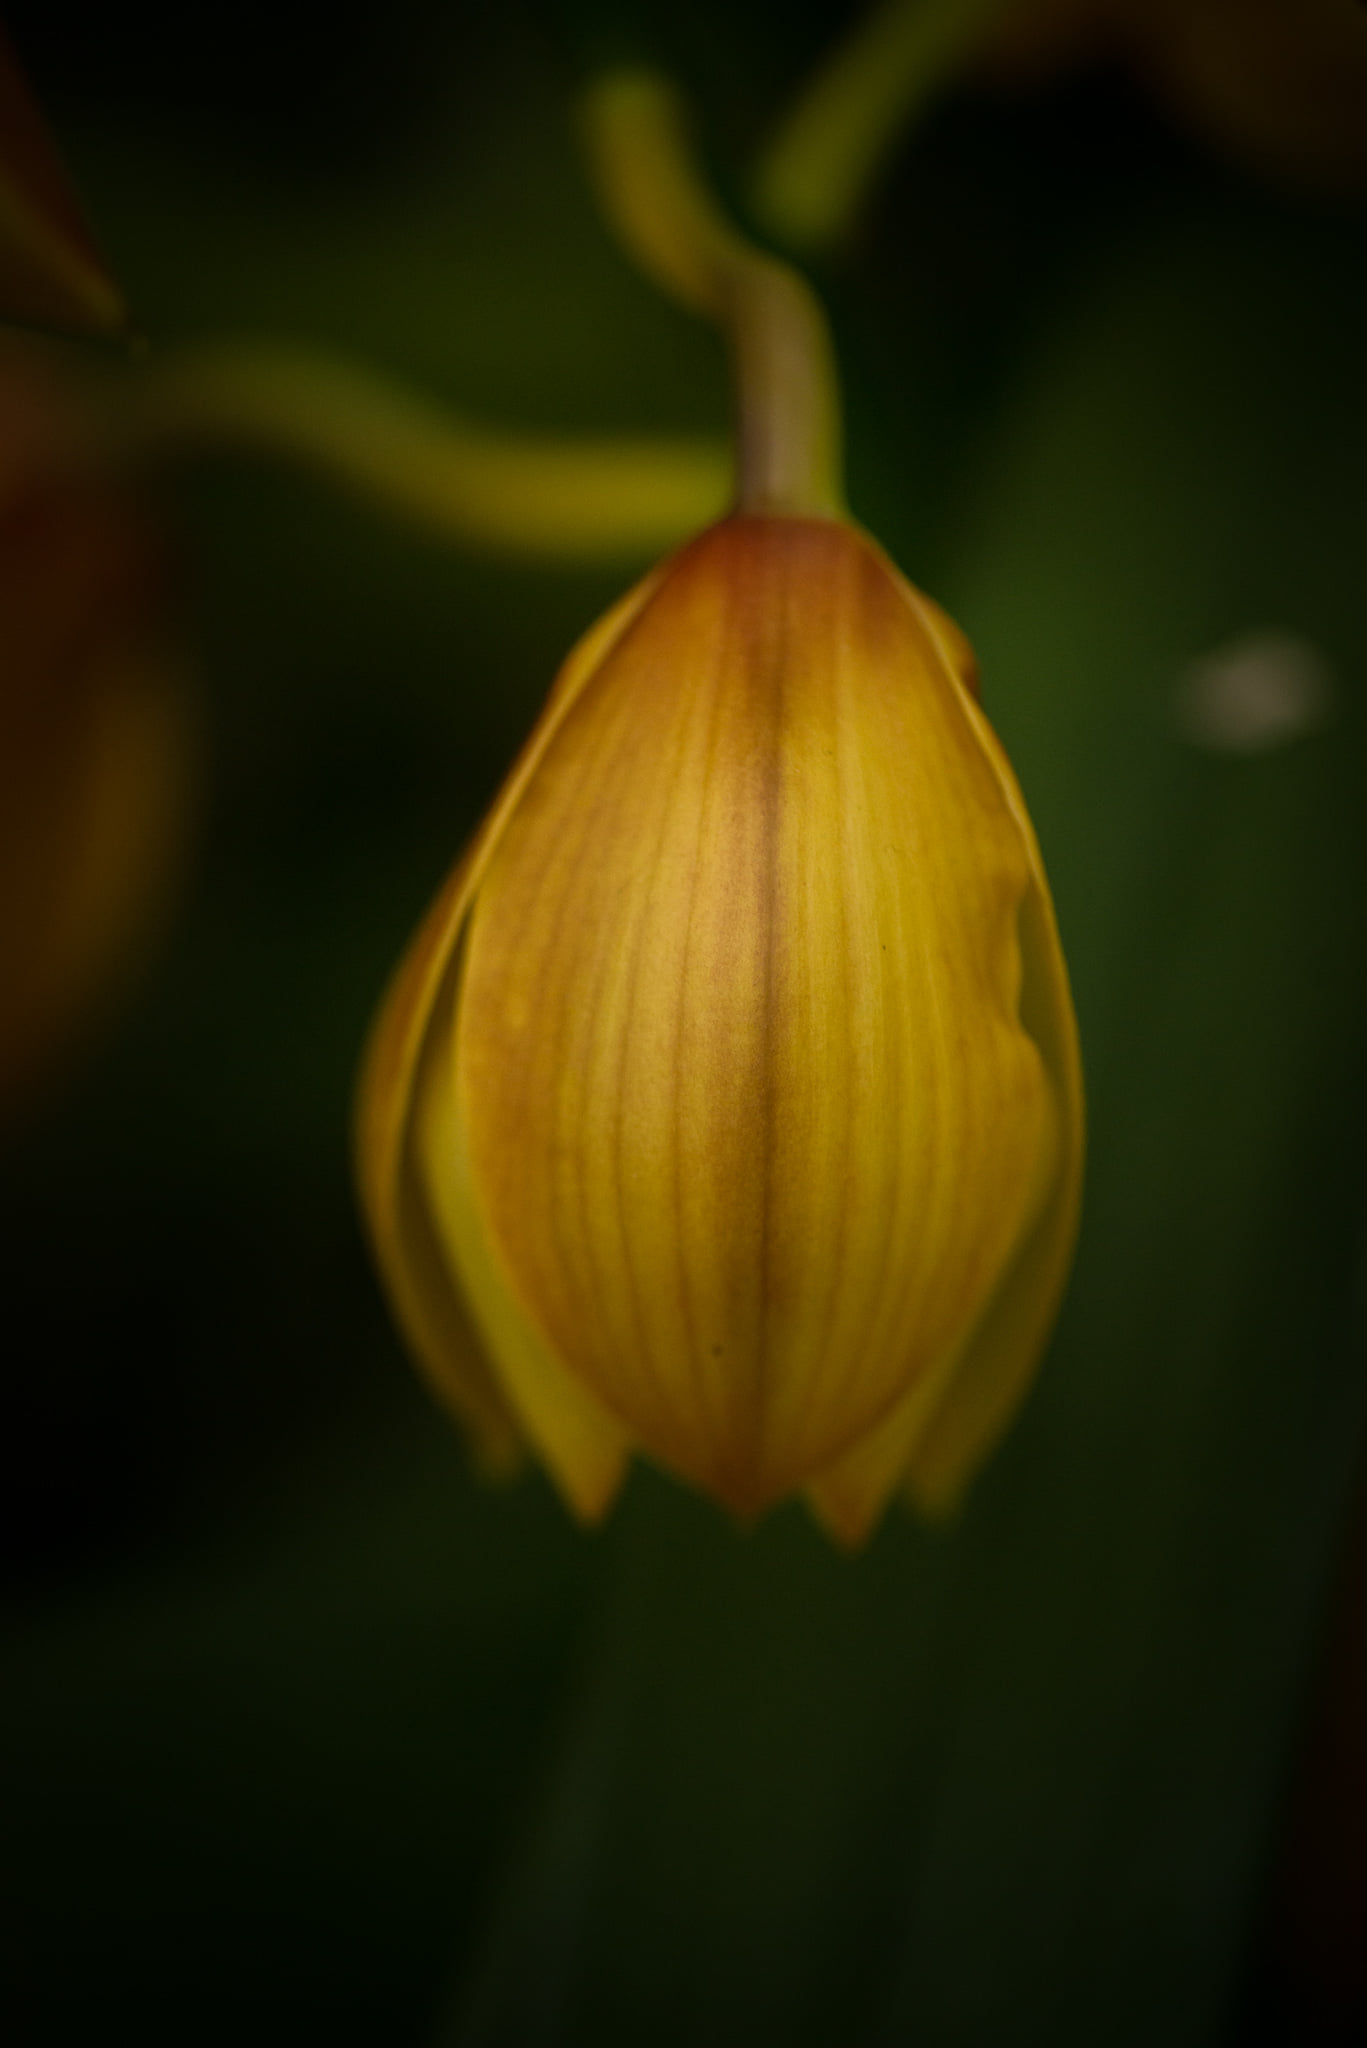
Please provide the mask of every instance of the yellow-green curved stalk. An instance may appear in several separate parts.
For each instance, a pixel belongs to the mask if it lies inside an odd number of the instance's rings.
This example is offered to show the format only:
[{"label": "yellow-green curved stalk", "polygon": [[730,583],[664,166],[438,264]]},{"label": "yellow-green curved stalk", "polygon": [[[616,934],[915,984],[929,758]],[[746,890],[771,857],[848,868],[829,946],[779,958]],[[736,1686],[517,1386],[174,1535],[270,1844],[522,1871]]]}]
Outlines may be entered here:
[{"label": "yellow-green curved stalk", "polygon": [[731,457],[721,439],[638,436],[580,440],[498,432],[471,423],[351,365],[301,348],[245,342],[221,344],[157,361],[106,398],[105,434],[110,454],[123,461],[154,462],[217,448],[245,448],[305,464],[426,530],[464,543],[545,560],[595,560],[654,555],[723,512],[730,491]]},{"label": "yellow-green curved stalk", "polygon": [[796,247],[816,249],[836,242],[853,222],[901,134],[956,74],[980,40],[988,23],[1020,0],[887,0],[868,12],[814,74],[769,144],[753,180],[755,216],[776,236]]},{"label": "yellow-green curved stalk", "polygon": [[808,285],[790,266],[751,245],[722,214],[709,192],[688,139],[679,99],[668,82],[647,71],[609,74],[591,89],[584,104],[584,129],[604,208],[621,241],[646,272],[678,301],[722,325],[732,349],[736,389],[738,510],[753,514],[836,515],[842,511],[839,397],[833,354],[824,315]]}]

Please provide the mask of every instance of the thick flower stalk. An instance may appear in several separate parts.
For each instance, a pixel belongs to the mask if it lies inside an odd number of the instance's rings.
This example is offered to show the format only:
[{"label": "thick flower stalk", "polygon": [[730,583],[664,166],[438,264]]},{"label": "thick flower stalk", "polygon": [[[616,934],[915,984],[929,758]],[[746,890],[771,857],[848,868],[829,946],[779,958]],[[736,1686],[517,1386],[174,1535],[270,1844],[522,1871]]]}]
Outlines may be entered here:
[{"label": "thick flower stalk", "polygon": [[811,447],[833,445],[829,417],[800,449],[742,458],[741,506],[638,584],[571,654],[519,763],[420,931],[380,1012],[359,1103],[361,1181],[373,1240],[399,1317],[427,1370],[495,1465],[529,1443],[581,1517],[602,1515],[638,1450],[749,1518],[798,1491],[841,1540],[858,1542],[899,1485],[930,1510],[951,1503],[1018,1405],[1056,1312],[1074,1237],[1081,1169],[1082,1095],[1066,977],[1038,850],[1016,782],[976,700],[963,636],[830,504]]}]

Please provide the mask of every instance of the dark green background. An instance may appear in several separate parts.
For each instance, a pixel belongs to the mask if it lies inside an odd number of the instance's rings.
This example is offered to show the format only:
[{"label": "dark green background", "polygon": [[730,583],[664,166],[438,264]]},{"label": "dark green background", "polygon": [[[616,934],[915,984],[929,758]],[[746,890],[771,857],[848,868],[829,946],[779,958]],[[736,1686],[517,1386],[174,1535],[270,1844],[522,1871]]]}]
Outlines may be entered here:
[{"label": "dark green background", "polygon": [[[199,847],[175,933],[114,1034],[0,1161],[5,1654],[0,1702],[0,2026],[27,2044],[690,2044],[690,2048],[1159,2048],[1320,2038],[1294,1985],[1273,2010],[1266,1884],[1358,1455],[1365,1396],[1367,789],[1367,296],[1362,212],[1253,186],[1176,134],[1121,80],[1092,80],[1021,102],[957,95],[904,150],[850,249],[822,273],[847,377],[852,507],[978,643],[987,698],[1033,806],[1075,981],[1093,1115],[1088,1201],[1074,1285],[1037,1391],[955,1527],[929,1532],[895,1511],[861,1558],[834,1555],[797,1508],[748,1534],[644,1469],[603,1533],[572,1528],[542,1479],[485,1491],[405,1364],[370,1275],[351,1205],[346,1144],[350,1079],[368,1013],[422,905],[492,793],[567,645],[644,563],[572,573],[462,557],[263,462],[206,464],[170,499],[213,748]],[[281,6],[27,5],[9,17],[150,342],[256,331],[338,347],[494,420],[572,428],[720,427],[727,407],[721,347],[631,273],[592,212],[566,113],[578,61],[632,43],[632,20],[398,1],[364,14]],[[785,94],[845,11],[708,3],[651,10],[635,42],[678,67],[732,195]],[[1197,750],[1178,734],[1173,693],[1189,661],[1256,627],[1291,629],[1323,650],[1338,680],[1332,721],[1254,760]]]}]

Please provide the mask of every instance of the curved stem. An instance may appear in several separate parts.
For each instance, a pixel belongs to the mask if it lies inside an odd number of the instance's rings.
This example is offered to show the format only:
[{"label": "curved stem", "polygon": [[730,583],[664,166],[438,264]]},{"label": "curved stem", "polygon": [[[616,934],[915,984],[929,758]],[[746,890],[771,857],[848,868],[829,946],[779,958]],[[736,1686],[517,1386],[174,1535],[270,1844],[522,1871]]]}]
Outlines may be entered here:
[{"label": "curved stem", "polygon": [[960,71],[993,22],[1021,0],[885,0],[868,12],[814,74],[779,127],[758,168],[752,192],[757,217],[781,239],[797,247],[820,248],[837,240],[853,221],[902,133]]},{"label": "curved stem", "polygon": [[605,212],[630,253],[664,290],[725,328],[732,348],[738,425],[738,504],[743,511],[835,515],[841,511],[839,395],[833,353],[824,314],[807,284],[790,266],[752,246],[726,219],[711,196],[689,143],[678,98],[668,83],[648,72],[612,73],[589,91],[583,124]]},{"label": "curved stem", "polygon": [[499,433],[470,423],[346,363],[301,348],[243,341],[174,354],[99,390],[99,431],[109,457],[126,464],[157,464],[219,450],[261,452],[306,465],[431,532],[528,558],[592,560],[654,555],[718,516],[726,503],[732,465],[725,444],[700,439],[636,437],[581,441]]}]

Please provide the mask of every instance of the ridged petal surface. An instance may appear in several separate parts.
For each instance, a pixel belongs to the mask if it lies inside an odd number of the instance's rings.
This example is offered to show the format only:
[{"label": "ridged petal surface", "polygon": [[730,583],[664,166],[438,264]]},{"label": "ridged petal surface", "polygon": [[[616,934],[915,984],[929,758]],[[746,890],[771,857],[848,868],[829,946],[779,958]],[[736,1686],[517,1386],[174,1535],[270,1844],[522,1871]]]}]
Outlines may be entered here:
[{"label": "ridged petal surface", "polygon": [[[446,1114],[440,1095],[447,1079],[451,1011],[464,924],[491,849],[563,714],[655,586],[657,571],[640,582],[587,633],[565,661],[539,721],[487,819],[434,901],[394,976],[374,1024],[362,1066],[356,1105],[357,1183],[375,1256],[398,1322],[435,1389],[465,1425],[483,1462],[497,1471],[516,1463],[526,1428],[513,1397],[472,1316],[444,1230],[443,1205],[432,1201],[423,1164],[431,1145],[426,1125]],[[606,1506],[600,1458],[567,1489],[582,1513]]]},{"label": "ridged petal surface", "polygon": [[[922,1514],[939,1515],[954,1510],[968,1481],[1015,1416],[1056,1315],[1072,1256],[1080,1208],[1085,1126],[1081,1069],[1070,992],[1042,865],[1021,907],[1022,1020],[1039,1047],[1055,1091],[1059,1120],[1058,1156],[1048,1192],[966,1340],[910,1391],[889,1418],[808,1487],[809,1502],[830,1533],[848,1546],[862,1542],[899,1485]],[[1003,756],[999,765],[1015,789]]]},{"label": "ridged petal surface", "polygon": [[748,1514],[826,1472],[924,1387],[928,1402],[1050,1198],[1062,1142],[1058,1086],[1021,1018],[1021,909],[1036,887],[1035,850],[938,624],[871,543],[836,522],[734,518],[676,556],[567,702],[484,846],[449,1023],[453,1119],[424,1155],[434,1209],[456,1218],[462,1175],[477,1198],[481,1245],[457,1222],[445,1242],[495,1354],[498,1318],[479,1306],[490,1276],[568,1376],[649,1453]]}]

